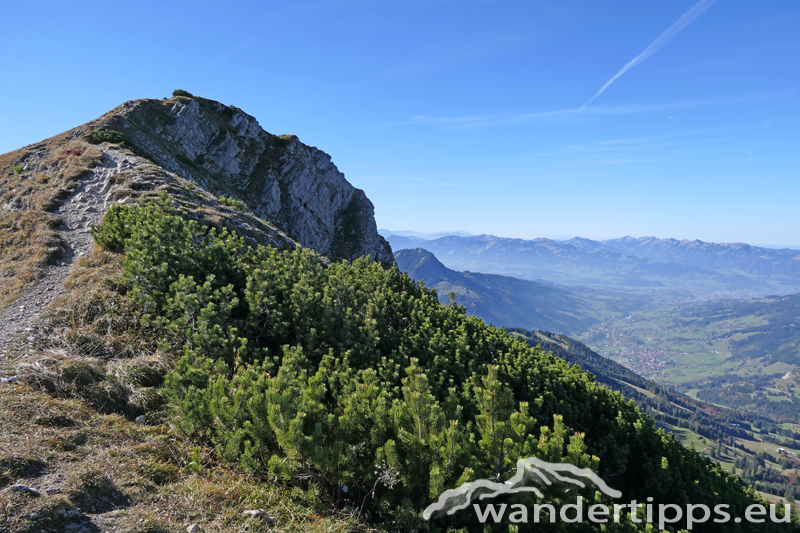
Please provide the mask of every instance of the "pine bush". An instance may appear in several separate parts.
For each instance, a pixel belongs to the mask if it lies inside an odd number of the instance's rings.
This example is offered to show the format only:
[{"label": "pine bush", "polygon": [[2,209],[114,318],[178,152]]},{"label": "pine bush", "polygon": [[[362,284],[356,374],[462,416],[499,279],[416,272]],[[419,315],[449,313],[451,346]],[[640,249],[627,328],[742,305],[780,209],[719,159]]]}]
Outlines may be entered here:
[{"label": "pine bush", "polygon": [[[178,413],[175,425],[189,437],[213,447],[219,457],[273,481],[319,487],[337,505],[369,509],[373,516],[405,523],[445,490],[479,478],[506,479],[515,473],[517,460],[533,456],[591,468],[628,497],[653,498],[660,503],[726,503],[740,516],[754,497],[741,483],[661,431],[630,401],[598,384],[581,369],[467,315],[463,306],[438,304],[436,293],[394,268],[388,270],[366,258],[324,266],[309,250],[282,251],[265,247],[249,247],[235,234],[208,228],[180,216],[167,195],[133,205],[113,207],[92,234],[103,248],[124,252],[125,292],[137,314],[140,334],[159,339],[162,350],[181,356],[165,381],[164,392]],[[580,492],[593,501],[593,487]]]}]

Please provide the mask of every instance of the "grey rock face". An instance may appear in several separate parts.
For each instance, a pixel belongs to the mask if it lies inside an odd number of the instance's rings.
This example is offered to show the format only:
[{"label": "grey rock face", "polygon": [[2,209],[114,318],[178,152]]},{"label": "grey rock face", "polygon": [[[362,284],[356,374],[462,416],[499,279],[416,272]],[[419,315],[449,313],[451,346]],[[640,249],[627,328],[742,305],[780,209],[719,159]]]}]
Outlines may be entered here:
[{"label": "grey rock face", "polygon": [[303,144],[294,136],[275,136],[263,130],[255,118],[238,109],[200,98],[173,98],[165,101],[137,100],[126,116],[125,133],[153,159],[167,168],[193,179],[211,192],[235,197],[245,202],[256,215],[277,224],[302,245],[335,259],[353,259],[365,255],[386,265],[394,263],[391,247],[378,233],[374,217],[374,207],[362,190],[354,188],[333,163],[329,155],[316,148]]}]

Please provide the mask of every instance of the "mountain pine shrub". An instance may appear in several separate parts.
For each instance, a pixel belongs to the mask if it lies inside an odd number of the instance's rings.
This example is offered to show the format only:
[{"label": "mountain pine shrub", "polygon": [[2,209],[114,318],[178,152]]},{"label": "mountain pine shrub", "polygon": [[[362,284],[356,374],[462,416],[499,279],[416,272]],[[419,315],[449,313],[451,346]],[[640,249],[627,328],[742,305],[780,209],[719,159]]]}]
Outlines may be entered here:
[{"label": "mountain pine shrub", "polygon": [[[270,481],[318,488],[336,505],[368,511],[374,519],[391,521],[399,528],[423,527],[418,513],[445,490],[478,478],[506,479],[515,473],[516,460],[533,456],[549,461],[564,461],[593,469],[628,500],[652,497],[659,503],[728,504],[731,515],[740,515],[758,497],[738,479],[654,427],[654,422],[619,394],[595,383],[589,373],[484,323],[456,304],[440,305],[434,292],[394,268],[387,270],[366,258],[324,266],[310,251],[246,246],[240,237],[183,218],[166,195],[130,206],[113,206],[93,234],[102,247],[124,253],[124,294],[142,337],[157,339],[161,350],[179,357],[165,381],[164,393],[176,410],[176,427],[193,440],[213,447],[218,457],[236,463]],[[607,531],[647,531],[648,525],[610,524]],[[574,503],[576,492],[550,494],[550,502]],[[587,500],[607,503],[590,486],[579,491]],[[506,503],[531,502],[530,495],[518,494],[498,501]],[[556,524],[552,530],[580,530],[575,524]],[[782,526],[761,523],[759,531],[780,531]],[[726,525],[704,524],[704,531],[717,531]]]},{"label": "mountain pine shrub", "polygon": [[247,205],[243,202],[239,200],[232,197],[225,197],[224,195],[219,197],[219,202],[224,205],[230,206],[242,211],[247,211]]}]

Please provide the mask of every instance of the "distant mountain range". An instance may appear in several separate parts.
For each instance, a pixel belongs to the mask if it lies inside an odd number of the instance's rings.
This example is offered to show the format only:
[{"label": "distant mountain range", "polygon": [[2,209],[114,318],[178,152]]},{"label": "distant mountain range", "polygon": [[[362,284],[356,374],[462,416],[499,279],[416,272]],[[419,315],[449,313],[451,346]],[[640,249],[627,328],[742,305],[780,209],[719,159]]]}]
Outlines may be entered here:
[{"label": "distant mountain range", "polygon": [[664,288],[705,291],[742,291],[759,294],[800,292],[800,250],[776,250],[741,244],[721,244],[686,240],[626,237],[603,241],[596,241],[578,237],[563,242],[544,238],[529,240],[505,238],[490,235],[470,236],[448,236],[427,240],[409,236],[389,235],[387,239],[394,251],[422,247],[433,253],[449,268],[505,275],[530,280],[543,280],[568,285],[599,286],[621,288]]},{"label": "distant mountain range", "polygon": [[447,303],[449,292],[455,293],[457,303],[466,306],[469,314],[475,315],[496,326],[519,327],[570,333],[584,330],[596,322],[585,298],[569,289],[553,285],[498,275],[455,271],[447,268],[430,252],[421,248],[399,250],[394,257],[401,271],[406,271],[414,280],[423,280],[428,287],[436,288],[440,301]]},{"label": "distant mountain range", "polygon": [[379,234],[385,237],[393,235],[425,240],[430,240],[452,235],[468,237],[475,235],[461,231],[446,231],[434,233],[424,233],[406,230],[398,230],[378,229]]}]

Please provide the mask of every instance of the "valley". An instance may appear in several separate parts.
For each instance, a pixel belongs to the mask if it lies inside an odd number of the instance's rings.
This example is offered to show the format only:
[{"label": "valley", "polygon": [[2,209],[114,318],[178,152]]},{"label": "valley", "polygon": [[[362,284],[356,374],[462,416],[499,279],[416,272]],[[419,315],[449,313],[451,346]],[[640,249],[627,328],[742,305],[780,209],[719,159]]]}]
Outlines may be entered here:
[{"label": "valley", "polygon": [[524,338],[533,346],[539,346],[592,373],[598,381],[634,400],[662,429],[675,435],[683,445],[720,464],[725,471],[737,474],[775,501],[782,498],[792,502],[800,498],[800,424],[789,422],[780,423],[768,415],[760,415],[702,401],[646,378],[624,366],[594,352],[582,343],[565,336],[538,331],[534,332],[511,327],[510,334]]},{"label": "valley", "polygon": [[794,326],[800,297],[795,295],[744,301],[716,300],[696,303],[670,304],[647,307],[621,319],[600,323],[576,337],[591,346],[600,353],[622,364],[643,376],[676,388],[703,400],[741,409],[795,423],[799,420],[800,386],[797,348],[800,331]]},{"label": "valley", "polygon": [[[800,336],[800,295],[754,297],[751,293],[725,290],[701,291],[598,286],[589,288],[518,279],[506,276],[451,270],[424,248],[396,250],[398,268],[438,289],[440,301],[464,305],[468,313],[507,327],[512,335],[524,337],[531,346],[539,346],[592,373],[598,381],[634,400],[662,429],[675,435],[685,446],[720,464],[725,471],[737,474],[772,501],[800,499],[800,371],[798,367]],[[489,263],[496,261],[487,250],[480,260]],[[572,315],[572,321],[557,320]]]},{"label": "valley", "polygon": [[[450,292],[468,312],[499,326],[546,330],[569,335],[645,378],[686,393],[698,399],[794,423],[800,421],[800,294],[766,295],[756,287],[767,277],[793,276],[796,281],[797,252],[792,250],[766,250],[739,244],[733,245],[649,238],[596,241],[577,238],[561,242],[544,239],[524,241],[486,236],[443,236],[426,240],[419,237],[387,235],[400,269],[436,288],[443,303]],[[680,275],[672,281],[685,281],[683,269],[703,268],[702,276],[693,279],[702,285],[643,287],[634,281],[594,279],[592,286],[579,286],[591,261],[596,272],[613,266],[598,261],[597,252],[629,254],[613,260],[642,265],[636,261],[669,261]],[[525,281],[511,276],[456,270],[464,262],[494,271],[522,267]],[[567,273],[560,283],[538,277],[543,265]],[[740,275],[738,291],[725,288],[718,275]],[[651,274],[667,264],[645,264]],[[401,248],[412,244],[422,246],[413,250]],[[442,258],[429,250],[441,250]]]}]

